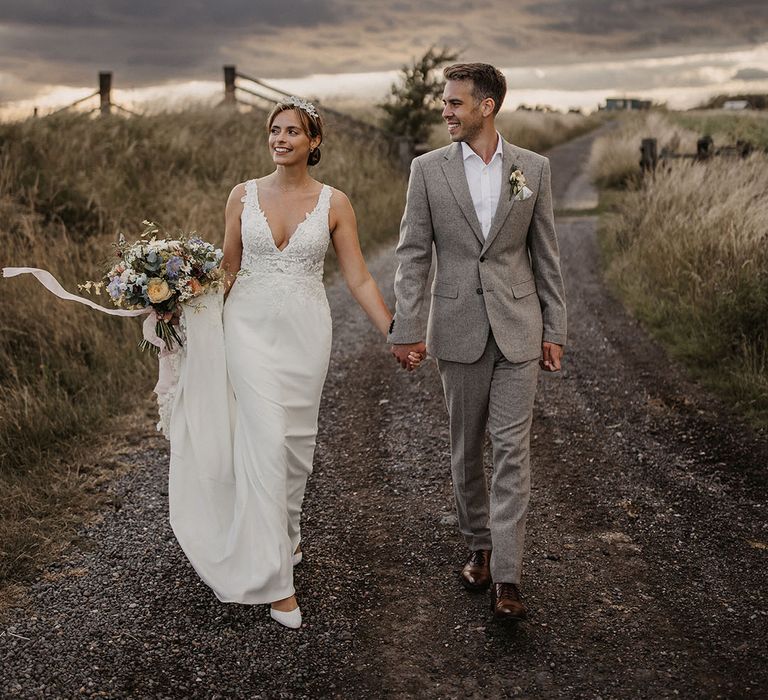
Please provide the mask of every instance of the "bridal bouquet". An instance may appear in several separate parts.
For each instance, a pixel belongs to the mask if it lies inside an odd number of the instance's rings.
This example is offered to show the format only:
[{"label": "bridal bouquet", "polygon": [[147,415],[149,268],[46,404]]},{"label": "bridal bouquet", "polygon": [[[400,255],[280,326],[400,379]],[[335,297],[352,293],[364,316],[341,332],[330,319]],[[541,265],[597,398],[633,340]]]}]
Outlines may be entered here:
[{"label": "bridal bouquet", "polygon": [[[181,303],[219,287],[222,283],[222,275],[219,265],[223,255],[221,250],[197,237],[182,235],[177,238],[157,238],[158,234],[165,233],[154,222],[144,221],[145,229],[139,240],[129,245],[121,233],[115,252],[118,261],[114,263],[101,281],[88,281],[78,287],[90,293],[100,294],[104,289],[116,307],[128,310],[142,310],[150,307],[156,318],[155,333],[169,351],[173,349],[174,342],[183,345],[177,327]],[[140,345],[143,350],[156,347],[145,338]]]}]

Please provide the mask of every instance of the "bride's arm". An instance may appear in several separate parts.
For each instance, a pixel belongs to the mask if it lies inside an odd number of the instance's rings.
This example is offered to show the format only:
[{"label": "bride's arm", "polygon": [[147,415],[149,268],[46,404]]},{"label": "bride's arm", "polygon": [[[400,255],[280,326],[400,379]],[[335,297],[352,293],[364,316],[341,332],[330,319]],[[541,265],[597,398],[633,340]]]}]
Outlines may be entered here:
[{"label": "bride's arm", "polygon": [[221,267],[224,273],[225,293],[225,299],[233,284],[240,269],[242,254],[241,225],[241,215],[244,207],[241,199],[245,194],[245,187],[242,183],[235,186],[230,193],[225,210],[225,234]]},{"label": "bride's arm", "polygon": [[375,327],[386,337],[392,318],[392,314],[387,306],[375,281],[368,270],[360,248],[355,214],[346,194],[334,189],[332,197],[330,223],[332,235],[332,242],[338,259],[341,272],[352,295],[368,316]]}]

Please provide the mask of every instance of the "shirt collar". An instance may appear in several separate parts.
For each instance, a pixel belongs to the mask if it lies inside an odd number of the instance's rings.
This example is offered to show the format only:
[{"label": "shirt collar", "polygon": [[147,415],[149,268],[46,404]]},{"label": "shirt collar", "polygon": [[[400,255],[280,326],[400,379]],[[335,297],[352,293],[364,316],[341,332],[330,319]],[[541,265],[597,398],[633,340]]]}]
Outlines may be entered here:
[{"label": "shirt collar", "polygon": [[[482,160],[478,154],[465,142],[461,142],[463,158],[465,161],[473,155]],[[502,138],[497,130],[497,146],[490,162],[498,155],[503,158]]]}]

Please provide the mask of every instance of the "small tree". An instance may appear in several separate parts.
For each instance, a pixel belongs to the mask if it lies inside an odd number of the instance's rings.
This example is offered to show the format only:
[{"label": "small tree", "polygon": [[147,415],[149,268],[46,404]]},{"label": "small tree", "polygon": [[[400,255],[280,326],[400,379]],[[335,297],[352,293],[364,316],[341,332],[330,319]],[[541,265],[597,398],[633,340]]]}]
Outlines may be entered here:
[{"label": "small tree", "polygon": [[444,86],[444,80],[437,70],[442,64],[455,61],[459,55],[444,48],[438,50],[434,45],[419,59],[414,60],[412,66],[403,66],[400,80],[391,86],[391,95],[389,100],[379,105],[386,113],[383,126],[388,131],[397,136],[404,136],[416,142],[427,141],[431,125],[440,122],[439,102]]}]

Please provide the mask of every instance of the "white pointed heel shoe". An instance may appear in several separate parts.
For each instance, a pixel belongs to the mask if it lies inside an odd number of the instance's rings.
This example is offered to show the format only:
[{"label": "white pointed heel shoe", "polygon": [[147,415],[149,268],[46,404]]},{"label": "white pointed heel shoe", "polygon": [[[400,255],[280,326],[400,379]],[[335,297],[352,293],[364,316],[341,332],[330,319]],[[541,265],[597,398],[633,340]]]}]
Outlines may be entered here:
[{"label": "white pointed heel shoe", "polygon": [[295,566],[301,563],[303,558],[303,554],[302,551],[299,551],[293,554],[292,555],[292,565]]},{"label": "white pointed heel shoe", "polygon": [[299,629],[302,624],[302,615],[299,607],[287,612],[276,610],[270,606],[270,614],[271,618],[280,624],[291,629]]}]

